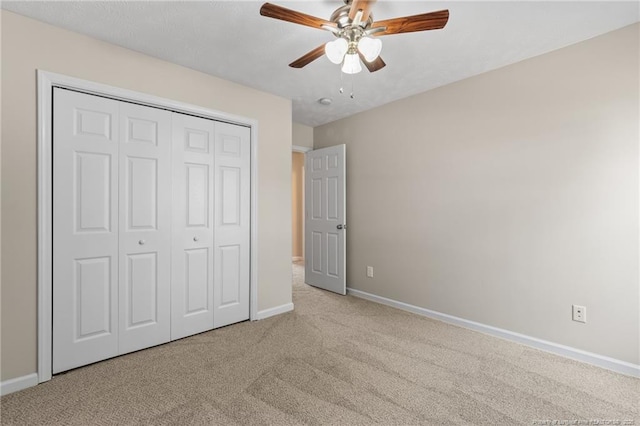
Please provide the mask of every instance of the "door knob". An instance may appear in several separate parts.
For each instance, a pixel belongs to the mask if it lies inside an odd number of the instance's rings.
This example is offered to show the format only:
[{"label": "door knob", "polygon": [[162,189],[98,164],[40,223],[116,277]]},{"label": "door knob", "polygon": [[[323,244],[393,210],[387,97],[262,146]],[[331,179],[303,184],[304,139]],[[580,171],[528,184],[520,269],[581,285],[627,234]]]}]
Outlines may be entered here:
[{"label": "door knob", "polygon": [[343,229],[347,227],[341,224],[338,224],[337,227],[338,230],[342,230]]},{"label": "door knob", "polygon": [[143,239],[139,240],[138,243],[139,245],[143,245],[145,244],[145,240]]},{"label": "door knob", "polygon": [[197,242],[199,239],[197,236],[194,236],[193,239],[193,241]]}]

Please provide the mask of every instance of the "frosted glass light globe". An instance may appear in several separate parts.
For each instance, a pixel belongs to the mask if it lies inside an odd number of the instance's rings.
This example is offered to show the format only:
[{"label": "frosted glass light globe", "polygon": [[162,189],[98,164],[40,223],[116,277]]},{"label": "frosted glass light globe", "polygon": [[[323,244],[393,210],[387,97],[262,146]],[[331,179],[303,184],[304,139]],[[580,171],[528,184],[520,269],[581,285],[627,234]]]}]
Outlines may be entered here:
[{"label": "frosted glass light globe", "polygon": [[358,49],[362,54],[367,62],[371,62],[377,58],[380,54],[382,46],[382,43],[380,39],[368,37],[362,37],[358,43]]},{"label": "frosted glass light globe", "polygon": [[344,38],[339,38],[335,40],[325,44],[325,53],[327,57],[332,63],[336,64],[340,64],[343,60],[343,58],[348,49],[348,43]]},{"label": "frosted glass light globe", "polygon": [[347,54],[344,59],[344,62],[342,68],[342,72],[349,74],[354,74],[359,73],[362,69],[360,63],[359,56],[356,54]]}]

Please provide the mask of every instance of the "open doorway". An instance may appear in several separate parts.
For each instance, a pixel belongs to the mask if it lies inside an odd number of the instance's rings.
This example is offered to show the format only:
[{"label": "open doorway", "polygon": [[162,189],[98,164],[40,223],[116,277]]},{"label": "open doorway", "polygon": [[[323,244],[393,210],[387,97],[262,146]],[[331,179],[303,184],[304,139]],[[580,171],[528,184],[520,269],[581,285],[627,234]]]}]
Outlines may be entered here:
[{"label": "open doorway", "polygon": [[304,157],[304,153],[293,151],[292,154],[292,259],[293,263],[304,265]]},{"label": "open doorway", "polygon": [[293,286],[304,283],[304,271],[305,267],[304,260],[305,256],[304,249],[304,194],[305,152],[312,149],[294,146],[292,152],[292,183],[291,187],[292,195],[292,252]]}]

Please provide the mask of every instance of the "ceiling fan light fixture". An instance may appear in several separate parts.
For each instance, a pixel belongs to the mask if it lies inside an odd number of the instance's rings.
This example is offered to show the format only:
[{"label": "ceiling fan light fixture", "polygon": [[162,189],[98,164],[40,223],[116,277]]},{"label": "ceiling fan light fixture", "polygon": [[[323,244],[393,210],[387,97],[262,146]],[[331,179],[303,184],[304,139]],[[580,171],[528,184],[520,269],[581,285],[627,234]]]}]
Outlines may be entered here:
[{"label": "ceiling fan light fixture", "polygon": [[349,74],[354,74],[359,73],[362,69],[360,62],[359,57],[357,53],[350,53],[345,56],[342,68],[342,72]]},{"label": "ceiling fan light fixture", "polygon": [[449,19],[449,10],[443,10],[396,18],[374,21],[370,9],[377,0],[344,0],[345,5],[336,9],[328,20],[320,18],[270,3],[263,3],[259,12],[263,16],[331,32],[337,39],[332,42],[322,44],[289,64],[293,68],[302,68],[326,54],[331,62],[338,65],[342,64],[341,68],[343,72],[352,74],[360,72],[362,63],[371,72],[375,72],[387,66],[380,56],[382,44],[378,37],[387,35],[418,32],[441,29],[445,27]]},{"label": "ceiling fan light fixture", "polygon": [[341,38],[337,38],[336,40],[326,43],[325,48],[325,53],[327,57],[332,63],[337,64],[342,63],[344,56],[348,49],[348,43],[345,39]]},{"label": "ceiling fan light fixture", "polygon": [[364,57],[367,62],[372,62],[380,55],[382,47],[382,43],[380,39],[368,37],[362,37],[358,43],[358,49]]}]

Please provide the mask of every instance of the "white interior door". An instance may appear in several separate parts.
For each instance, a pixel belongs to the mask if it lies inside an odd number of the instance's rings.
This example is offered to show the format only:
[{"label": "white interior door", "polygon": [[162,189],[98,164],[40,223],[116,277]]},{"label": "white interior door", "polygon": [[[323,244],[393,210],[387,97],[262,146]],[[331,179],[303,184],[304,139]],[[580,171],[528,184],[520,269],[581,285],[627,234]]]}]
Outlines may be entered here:
[{"label": "white interior door", "polygon": [[118,201],[119,106],[117,101],[55,88],[54,93],[53,196],[53,226],[55,230],[53,244],[53,374],[118,355]]},{"label": "white interior door", "polygon": [[215,173],[214,182],[215,186],[214,273],[214,328],[249,319],[250,255],[250,128],[225,123],[215,122]]},{"label": "white interior door", "polygon": [[171,338],[176,339],[213,329],[213,188],[214,122],[206,119],[175,113],[173,113],[173,176],[174,180],[173,213],[172,304],[172,321]]},{"label": "white interior door", "polygon": [[341,294],[346,294],[346,212],[345,145],[336,146],[307,152],[305,162],[305,283]]},{"label": "white interior door", "polygon": [[119,101],[120,117],[119,194],[119,250],[120,254],[119,273],[119,352],[121,354],[170,341],[170,319],[171,225],[171,112]]}]

